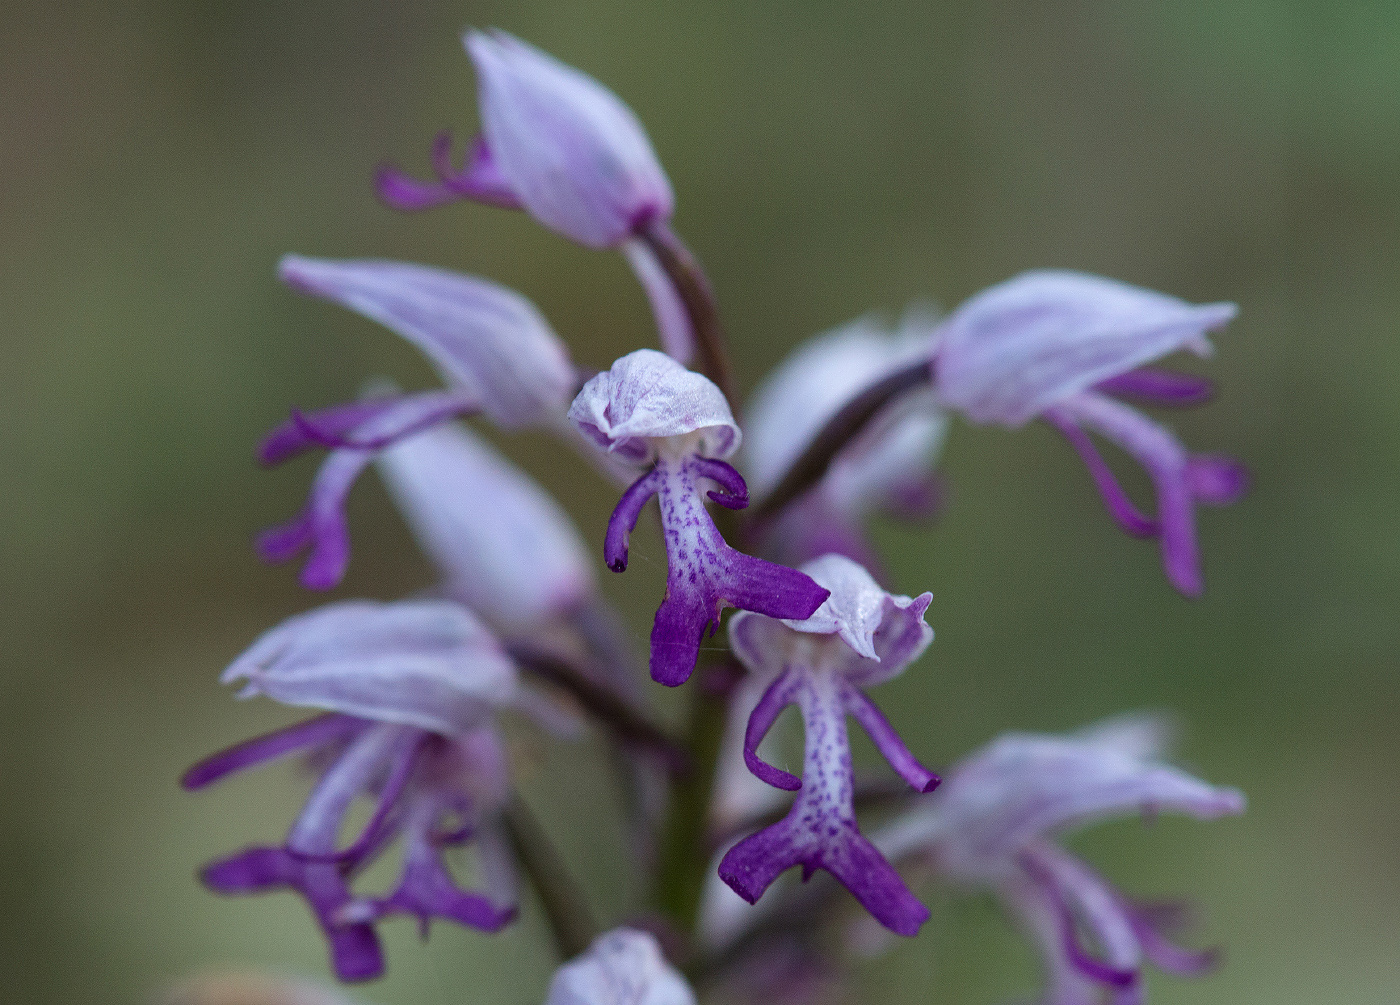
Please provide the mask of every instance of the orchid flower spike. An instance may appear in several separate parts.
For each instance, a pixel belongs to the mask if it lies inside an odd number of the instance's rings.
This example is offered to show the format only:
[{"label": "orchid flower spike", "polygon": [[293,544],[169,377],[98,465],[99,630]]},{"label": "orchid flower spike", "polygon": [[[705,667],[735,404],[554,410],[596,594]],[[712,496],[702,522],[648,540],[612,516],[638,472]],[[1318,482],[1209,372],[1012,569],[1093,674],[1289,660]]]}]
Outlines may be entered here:
[{"label": "orchid flower spike", "polygon": [[[747,613],[736,614],[729,627],[732,648],[751,673],[771,682],[751,715],[744,741],[744,759],[753,773],[772,786],[799,792],[786,818],[738,842],[722,859],[718,874],[738,894],[752,904],[785,869],[801,864],[806,878],[819,867],[832,873],[879,922],[900,935],[913,936],[930,915],[878,850],[859,831],[854,806],[854,778],[845,717],[854,716],[899,775],[919,792],[930,792],[940,779],[920,764],[863,689],[898,676],[932,642],[933,632],[923,619],[932,595],[913,598],[885,593],[864,568],[841,555],[827,555],[803,565],[803,570],[832,594],[810,618],[781,620]],[[800,779],[759,759],[757,748],[786,706],[796,703],[801,710],[805,736],[803,775]]]},{"label": "orchid flower spike", "polygon": [[685,682],[694,668],[702,639],[717,628],[722,607],[731,606],[780,618],[811,617],[829,593],[801,572],[741,553],[725,543],[703,503],[702,480],[719,486],[705,493],[710,500],[735,510],[748,505],[748,489],[741,475],[725,461],[739,447],[741,434],[723,395],[712,382],[657,351],[641,349],[623,357],[587,383],[571,405],[568,418],[599,447],[646,470],[623,494],[609,521],[604,548],[606,563],[616,572],[627,567],[629,537],[647,501],[658,495],[668,564],[666,595],[656,615],[651,636],[650,668],[654,679],[671,687]]},{"label": "orchid flower spike", "polygon": [[[292,618],[260,638],[223,673],[223,682],[245,681],[241,697],[264,695],[288,705],[321,709],[324,714],[220,752],[192,767],[181,781],[190,791],[271,759],[302,752],[323,774],[281,846],[255,846],[209,864],[200,873],[205,884],[220,894],[244,894],[287,888],[303,895],[328,939],[334,973],[347,982],[380,976],[385,964],[373,923],[390,914],[416,915],[425,936],[431,918],[441,918],[492,933],[514,918],[517,899],[514,866],[498,816],[509,795],[508,767],[502,742],[491,722],[493,713],[516,697],[516,671],[497,642],[469,611],[450,601],[426,600],[383,604],[364,601],[339,602]],[[399,883],[387,896],[364,897],[353,892],[350,880],[377,859],[398,835],[405,842]],[[461,891],[441,857],[446,849],[474,842],[487,893]],[[375,805],[359,836],[342,849],[337,838],[357,798],[372,797]]]},{"label": "orchid flower spike", "polygon": [[344,504],[353,483],[379,450],[454,416],[481,413],[506,429],[556,422],[576,384],[568,352],[533,305],[514,292],[484,280],[417,265],[378,261],[329,261],[287,256],[280,265],[280,276],[296,289],[339,303],[394,330],[426,354],[448,384],[446,390],[379,396],[306,414],[296,412],[267,436],[258,452],[261,463],[274,466],[314,446],[331,450],[315,478],[305,510],[291,522],[264,532],[257,546],[267,561],[284,562],[310,547],[310,556],[302,572],[302,583],[314,589],[330,589],[343,579],[351,548]]},{"label": "orchid flower spike", "polygon": [[[1116,1005],[1141,1002],[1143,960],[1171,973],[1194,974],[1209,968],[1214,954],[1187,951],[1168,942],[1161,931],[1170,919],[1165,908],[1135,904],[1084,863],[1062,850],[1053,839],[1075,827],[1119,815],[1175,812],[1203,820],[1242,813],[1246,799],[1237,789],[1213,787],[1161,761],[1169,732],[1160,719],[1140,716],[1114,719],[1069,736],[1005,734],[955,767],[945,785],[874,838],[878,847],[893,860],[917,853],[930,860],[943,878],[962,887],[991,889],[1037,944],[1044,957],[1048,985],[1044,1005],[1082,1005],[1108,994]],[[1080,940],[1087,933],[1098,954]]]},{"label": "orchid flower spike", "polygon": [[[1197,596],[1203,589],[1195,530],[1195,504],[1225,505],[1237,500],[1247,488],[1247,473],[1240,463],[1218,455],[1190,455],[1170,431],[1117,399],[1127,397],[1159,405],[1192,405],[1208,399],[1211,387],[1204,379],[1146,366],[1182,347],[1204,357],[1213,350],[1205,335],[1228,324],[1238,309],[1230,303],[1195,306],[1176,298],[1095,276],[1065,271],[1028,272],[984,291],[962,305],[942,325],[934,357],[938,398],[976,423],[996,423],[1014,428],[1040,416],[1058,428],[1081,454],[1113,518],[1131,535],[1160,538],[1166,576],[1183,595]],[[1147,469],[1157,492],[1157,516],[1151,519],[1134,508],[1089,439],[1090,430],[1119,445]]]},{"label": "orchid flower spike", "polygon": [[[879,564],[865,534],[865,522],[876,511],[908,517],[927,516],[938,506],[940,494],[934,467],[948,424],[927,388],[894,401],[836,456],[820,481],[776,515],[764,529],[765,546],[778,560],[798,564],[827,553],[840,553],[873,570]],[[741,465],[756,498],[768,494],[837,411],[863,389],[928,354],[935,326],[926,310],[912,309],[893,332],[872,319],[862,318],[810,340],[788,357],[762,384],[747,409]]]},{"label": "orchid flower spike", "polygon": [[623,250],[651,301],[665,349],[683,363],[694,353],[693,334],[682,299],[665,265],[689,257],[668,225],[674,206],[673,191],[640,121],[626,104],[596,80],[501,30],[467,32],[464,43],[477,71],[482,132],[471,145],[461,169],[453,165],[451,134],[439,134],[432,155],[439,181],[423,183],[392,167],[381,168],[375,183],[380,196],[388,205],[409,212],[465,199],[525,211],[545,226],[587,247]]},{"label": "orchid flower spike", "polygon": [[553,978],[544,1005],[695,1005],[695,995],[680,973],[668,963],[652,934],[620,927],[596,939],[587,951],[559,968]]}]

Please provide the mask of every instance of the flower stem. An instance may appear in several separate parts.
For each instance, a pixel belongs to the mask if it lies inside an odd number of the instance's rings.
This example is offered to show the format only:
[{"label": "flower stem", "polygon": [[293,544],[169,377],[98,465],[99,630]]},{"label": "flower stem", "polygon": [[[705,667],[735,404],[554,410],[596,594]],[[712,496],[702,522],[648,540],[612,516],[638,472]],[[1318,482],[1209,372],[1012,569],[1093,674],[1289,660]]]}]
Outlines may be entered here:
[{"label": "flower stem", "polygon": [[672,231],[663,224],[647,227],[639,235],[652,251],[673,285],[689,318],[695,338],[700,371],[720,388],[737,419],[739,412],[737,394],[725,336],[712,289],[697,259]]},{"label": "flower stem", "polygon": [[885,406],[904,393],[932,380],[930,364],[925,360],[920,360],[885,377],[854,397],[831,418],[811,441],[801,456],[793,463],[777,486],[747,512],[751,522],[757,522],[775,514],[822,478],[841,449],[854,439]]},{"label": "flower stem", "polygon": [[537,819],[519,795],[515,793],[505,808],[504,818],[514,853],[538,894],[560,958],[567,960],[585,951],[600,931],[583,894]]},{"label": "flower stem", "polygon": [[718,677],[729,678],[731,674],[729,666],[712,664],[701,668],[699,684],[694,690],[687,733],[693,771],[673,785],[661,841],[660,865],[656,881],[655,897],[658,907],[687,932],[693,932],[710,858],[710,848],[706,835],[708,814],[719,751],[727,714],[727,688],[714,686]]},{"label": "flower stem", "polygon": [[614,692],[592,680],[576,667],[555,655],[513,645],[511,649],[512,658],[536,676],[570,693],[587,711],[593,715],[622,743],[644,748],[660,756],[672,775],[685,775],[690,769],[690,759],[683,746],[664,729],[653,723]]}]

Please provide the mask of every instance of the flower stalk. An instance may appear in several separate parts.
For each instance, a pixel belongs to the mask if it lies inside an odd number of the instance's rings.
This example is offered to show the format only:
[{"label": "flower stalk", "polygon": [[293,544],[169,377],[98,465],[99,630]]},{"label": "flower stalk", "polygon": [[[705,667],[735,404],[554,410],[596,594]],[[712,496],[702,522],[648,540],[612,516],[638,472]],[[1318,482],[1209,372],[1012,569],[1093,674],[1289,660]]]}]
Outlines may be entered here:
[{"label": "flower stalk", "polygon": [[709,686],[721,675],[730,676],[729,666],[711,663],[703,667],[701,685],[693,689],[686,732],[693,770],[673,782],[661,837],[660,856],[656,877],[654,900],[657,906],[686,932],[694,932],[710,859],[709,845],[706,839],[707,821],[727,714],[727,688]]},{"label": "flower stalk", "polygon": [[725,334],[712,288],[699,263],[693,254],[667,226],[653,224],[642,231],[640,238],[652,252],[673,286],[689,321],[694,340],[699,370],[721,389],[735,417],[740,415],[739,400]]},{"label": "flower stalk", "polygon": [[786,473],[775,488],[749,510],[749,522],[757,523],[774,516],[820,480],[842,449],[859,435],[883,408],[907,392],[931,381],[931,369],[927,361],[920,360],[884,377],[853,398],[828,421]]},{"label": "flower stalk", "polygon": [[611,690],[598,684],[567,661],[557,656],[519,646],[510,647],[510,654],[527,672],[569,693],[621,743],[640,747],[658,755],[672,776],[683,777],[692,771],[691,758],[684,745],[665,729],[654,723]]},{"label": "flower stalk", "polygon": [[506,805],[503,815],[512,850],[538,896],[560,959],[567,960],[584,952],[601,931],[582,891],[538,820],[518,793]]}]

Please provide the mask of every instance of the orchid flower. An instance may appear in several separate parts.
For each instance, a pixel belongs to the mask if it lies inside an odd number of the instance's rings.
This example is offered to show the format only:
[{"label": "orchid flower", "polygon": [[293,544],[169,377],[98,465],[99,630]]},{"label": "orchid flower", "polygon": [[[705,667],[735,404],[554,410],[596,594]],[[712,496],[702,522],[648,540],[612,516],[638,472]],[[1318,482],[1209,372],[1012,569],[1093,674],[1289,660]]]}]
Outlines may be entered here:
[{"label": "orchid flower", "polygon": [[679,972],[666,961],[654,936],[634,929],[620,928],[598,937],[587,951],[559,968],[552,980],[544,1005],[695,1005],[695,995]]},{"label": "orchid flower", "polygon": [[[1144,960],[1172,973],[1193,974],[1210,967],[1214,954],[1184,950],[1168,942],[1161,931],[1167,912],[1132,902],[1087,865],[1057,846],[1055,837],[1090,822],[1138,812],[1151,818],[1168,811],[1206,820],[1242,812],[1246,801],[1238,790],[1211,786],[1160,760],[1168,733],[1161,721],[1147,717],[1119,718],[1067,737],[1008,733],[956,766],[943,787],[875,837],[877,846],[893,860],[918,853],[932,862],[941,877],[964,888],[990,888],[1041,949],[1049,985],[1043,1005],[1087,1005],[1109,995],[1115,1005],[1131,1005],[1143,999],[1141,972]],[[1098,954],[1081,941],[1087,933]]]},{"label": "orchid flower", "polygon": [[[729,627],[731,646],[750,672],[770,682],[749,719],[744,745],[745,762],[756,776],[777,788],[799,792],[786,818],[742,840],[723,857],[718,874],[739,895],[753,904],[783,870],[801,864],[806,878],[819,867],[832,873],[880,923],[901,935],[914,935],[930,915],[858,827],[854,806],[854,778],[846,724],[848,714],[858,721],[899,775],[919,792],[930,792],[940,779],[919,763],[863,689],[898,676],[932,641],[933,631],[923,620],[932,595],[913,598],[885,593],[865,570],[844,556],[828,555],[805,564],[802,569],[831,594],[810,618],[780,620],[748,613],[736,614]],[[800,709],[806,738],[802,779],[760,760],[757,748],[784,708],[795,703]]]},{"label": "orchid flower", "polygon": [[[823,554],[840,553],[873,570],[878,564],[863,527],[869,515],[879,510],[909,517],[927,515],[937,504],[940,493],[933,468],[947,428],[946,416],[934,405],[927,389],[892,404],[836,456],[823,478],[798,499],[787,505],[763,531],[767,548],[782,561],[798,564]],[[792,353],[762,384],[747,409],[742,465],[754,495],[760,498],[771,491],[824,425],[860,389],[929,353],[934,324],[924,311],[910,310],[897,330],[888,331],[872,319],[863,318],[812,339]]]},{"label": "orchid flower", "polygon": [[616,572],[627,567],[629,536],[648,500],[658,495],[668,563],[666,595],[656,615],[651,636],[650,670],[655,681],[672,686],[683,683],[693,670],[703,636],[717,628],[722,607],[731,606],[780,618],[804,618],[812,615],[829,594],[805,574],[739,552],[726,543],[703,505],[702,481],[719,486],[706,492],[708,498],[730,509],[744,508],[748,502],[747,486],[737,471],[723,460],[739,448],[741,433],[722,394],[713,383],[654,350],[639,350],[621,358],[586,384],[569,409],[568,418],[600,447],[645,471],[623,494],[610,519],[604,545],[605,561]]},{"label": "orchid flower", "polygon": [[454,416],[481,413],[506,429],[557,422],[576,383],[568,353],[536,308],[518,294],[487,281],[418,265],[378,261],[334,262],[287,256],[279,267],[282,278],[299,290],[337,302],[392,329],[424,352],[444,377],[446,390],[381,396],[293,416],[268,434],[259,451],[260,462],[272,466],[315,446],[331,450],[314,480],[306,508],[295,520],[265,532],[258,541],[259,552],[269,561],[286,561],[308,547],[311,553],[301,575],[305,586],[327,590],[343,579],[351,550],[344,506],[353,483],[379,450]]},{"label": "orchid flower", "polygon": [[615,94],[591,77],[503,31],[468,31],[463,40],[478,75],[482,132],[470,146],[462,168],[452,164],[452,137],[440,133],[432,151],[438,182],[419,182],[393,167],[381,168],[375,184],[382,200],[396,208],[412,212],[463,199],[523,210],[547,227],[587,247],[621,249],[635,271],[651,303],[665,350],[682,363],[689,363],[695,352],[693,325],[667,263],[688,261],[690,255],[667,226],[675,204],[672,188],[637,117]]},{"label": "orchid flower", "polygon": [[[1234,304],[1193,305],[1173,297],[1099,277],[1064,271],[1029,272],[977,294],[957,309],[941,326],[934,356],[938,400],[978,423],[996,423],[1014,428],[1040,416],[1059,429],[1082,456],[1112,516],[1130,535],[1160,538],[1166,576],[1181,593],[1194,597],[1203,590],[1195,528],[1195,504],[1226,505],[1240,498],[1247,486],[1247,473],[1239,463],[1217,455],[1190,455],[1170,431],[1117,399],[1127,397],[1161,405],[1193,405],[1208,398],[1211,385],[1203,379],[1146,366],[1182,347],[1202,357],[1213,351],[1205,335],[1226,325],[1237,313]],[[1134,507],[1093,445],[1088,433],[1095,432],[1120,446],[1148,470],[1157,492],[1157,515],[1149,518]]]},{"label": "orchid flower", "polygon": [[[510,792],[503,743],[491,723],[492,713],[515,699],[516,669],[484,626],[462,606],[443,600],[385,603],[343,601],[294,617],[263,636],[224,672],[223,682],[245,681],[240,698],[263,694],[287,705],[320,709],[324,714],[218,753],[189,769],[181,783],[191,791],[265,761],[301,752],[323,770],[319,781],[281,846],[255,846],[209,864],[200,872],[207,887],[224,894],[243,894],[290,888],[304,897],[329,941],[333,969],[343,981],[371,979],[383,972],[384,961],[373,923],[390,914],[416,915],[425,936],[432,918],[441,918],[492,933],[514,918],[517,900],[514,867],[497,817]],[[353,892],[350,881],[379,857],[398,835],[404,847],[400,882],[386,895],[366,898]],[[487,894],[459,890],[442,857],[443,850],[471,842],[476,844]],[[343,848],[337,837],[356,799],[373,797],[375,807],[359,836]]]}]

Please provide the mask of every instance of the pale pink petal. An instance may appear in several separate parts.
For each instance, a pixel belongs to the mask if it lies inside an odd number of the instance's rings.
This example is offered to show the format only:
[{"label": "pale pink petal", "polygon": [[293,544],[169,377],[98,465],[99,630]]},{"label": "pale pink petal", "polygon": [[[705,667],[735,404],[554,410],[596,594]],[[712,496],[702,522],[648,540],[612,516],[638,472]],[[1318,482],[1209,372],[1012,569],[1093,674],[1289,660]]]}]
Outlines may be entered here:
[{"label": "pale pink petal", "polygon": [[576,383],[568,352],[536,308],[521,295],[485,280],[416,264],[375,260],[328,261],[289,255],[283,259],[278,273],[294,288],[335,302],[380,323],[407,339],[427,355],[448,382],[476,393],[483,411],[501,426],[516,427],[546,422],[564,408]]},{"label": "pale pink petal", "polygon": [[586,601],[597,587],[589,552],[567,514],[543,488],[489,446],[486,441],[461,424],[446,424],[410,437],[381,454],[377,462],[389,488],[423,548],[442,572],[449,593],[502,630],[521,629],[564,614]]},{"label": "pale pink petal", "polygon": [[619,98],[592,78],[502,31],[471,31],[463,40],[477,70],[483,131],[495,165],[513,195],[538,221],[582,244],[594,247],[613,247],[651,221],[668,219],[673,209],[673,192],[639,120]]},{"label": "pale pink petal", "polygon": [[942,400],[975,421],[1019,426],[1063,399],[1182,348],[1204,354],[1210,350],[1204,335],[1226,325],[1236,313],[1234,304],[1222,303],[1197,306],[1170,296],[1096,276],[1066,271],[1028,272],[982,292],[963,304],[944,321],[936,354],[936,386]]},{"label": "pale pink petal", "polygon": [[435,599],[393,602],[347,601],[331,604],[292,618],[265,634],[223,673],[222,682],[246,681],[241,697],[264,695],[286,704],[321,708],[360,717],[415,726],[446,735],[472,730],[496,709],[513,700],[517,673],[499,644],[478,620],[459,604]]}]

